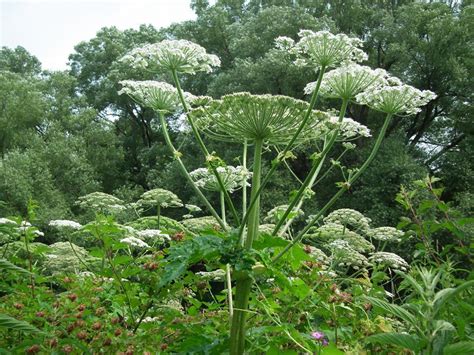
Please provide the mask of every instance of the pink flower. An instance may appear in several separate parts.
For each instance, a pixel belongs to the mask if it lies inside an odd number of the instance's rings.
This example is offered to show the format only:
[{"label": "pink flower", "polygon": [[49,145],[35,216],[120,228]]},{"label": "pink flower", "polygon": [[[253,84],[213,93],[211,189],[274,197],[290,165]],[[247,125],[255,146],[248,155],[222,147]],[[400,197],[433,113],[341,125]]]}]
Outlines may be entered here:
[{"label": "pink flower", "polygon": [[327,346],[329,343],[330,342],[326,339],[323,339],[322,342],[322,346]]},{"label": "pink flower", "polygon": [[325,336],[324,333],[317,331],[313,332],[312,331],[311,335],[314,339],[319,341],[324,339]]}]

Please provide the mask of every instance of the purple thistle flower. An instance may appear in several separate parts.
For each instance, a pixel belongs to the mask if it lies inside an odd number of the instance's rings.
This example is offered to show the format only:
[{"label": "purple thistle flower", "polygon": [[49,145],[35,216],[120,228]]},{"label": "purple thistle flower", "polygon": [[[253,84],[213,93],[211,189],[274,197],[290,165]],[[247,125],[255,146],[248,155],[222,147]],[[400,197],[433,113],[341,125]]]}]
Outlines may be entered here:
[{"label": "purple thistle flower", "polygon": [[329,342],[328,340],[324,338],[322,341],[322,346],[328,346]]},{"label": "purple thistle flower", "polygon": [[315,331],[316,332],[312,332],[311,335],[314,339],[319,341],[324,339],[325,336],[323,332]]}]

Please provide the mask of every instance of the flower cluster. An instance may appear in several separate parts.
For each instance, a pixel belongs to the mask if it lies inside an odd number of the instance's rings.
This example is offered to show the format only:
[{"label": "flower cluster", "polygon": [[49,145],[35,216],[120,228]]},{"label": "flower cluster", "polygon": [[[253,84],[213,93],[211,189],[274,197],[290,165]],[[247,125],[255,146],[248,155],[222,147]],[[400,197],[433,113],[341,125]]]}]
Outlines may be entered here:
[{"label": "flower cluster", "polygon": [[79,197],[76,203],[79,207],[86,209],[91,209],[95,211],[114,213],[121,211],[125,209],[124,202],[120,199],[108,194],[100,192],[95,192]]},{"label": "flower cluster", "polygon": [[322,263],[323,264],[327,264],[328,260],[328,258],[326,254],[320,249],[310,245],[305,245],[304,248],[305,252],[308,254],[318,262]]},{"label": "flower cluster", "polygon": [[434,93],[428,90],[421,91],[409,85],[403,84],[396,78],[391,78],[391,82],[397,84],[395,85],[378,86],[360,93],[356,97],[356,99],[359,104],[367,105],[373,109],[389,114],[396,115],[411,115],[421,111],[420,107],[425,105],[436,97]]},{"label": "flower cluster", "polygon": [[158,188],[150,190],[141,195],[141,199],[136,202],[140,205],[155,206],[159,206],[163,208],[176,207],[182,207],[183,205],[182,201],[178,197],[177,195],[170,191],[165,189]]},{"label": "flower cluster", "polygon": [[155,229],[144,229],[146,230],[137,231],[136,233],[139,238],[146,239],[150,239],[155,243],[159,242],[161,244],[167,241],[171,240],[170,236],[167,234],[161,232],[161,230]]},{"label": "flower cluster", "polygon": [[408,263],[402,258],[398,255],[393,253],[385,252],[376,252],[369,257],[369,259],[372,263],[376,264],[393,269],[399,269],[403,271],[408,271],[409,267]]},{"label": "flower cluster", "polygon": [[45,261],[42,266],[45,273],[51,275],[63,273],[76,273],[85,269],[84,262],[92,266],[100,260],[100,259],[90,256],[87,250],[74,244],[71,244],[67,242],[57,242],[49,246]]},{"label": "flower cluster", "polygon": [[348,229],[342,225],[334,222],[327,222],[322,226],[317,229],[318,237],[322,239],[326,243],[331,243],[332,241],[341,240],[347,242],[350,247],[356,251],[363,253],[374,251],[375,247],[363,237],[357,233]]},{"label": "flower cluster", "polygon": [[326,346],[330,343],[329,342],[326,336],[323,332],[317,331],[311,333],[311,337],[315,340],[321,343],[322,346]]},{"label": "flower cluster", "polygon": [[366,217],[361,213],[355,210],[345,208],[347,209],[339,209],[332,212],[327,216],[323,219],[326,224],[331,222],[341,224],[339,225],[349,226],[353,228],[357,231],[366,231],[370,229],[369,225],[371,221],[370,219]]},{"label": "flower cluster", "polygon": [[368,231],[367,234],[370,238],[381,241],[400,242],[401,238],[404,234],[404,232],[392,227],[378,227],[380,228],[375,228]]},{"label": "flower cluster", "polygon": [[128,64],[135,68],[158,72],[165,71],[172,71],[182,73],[194,74],[202,71],[207,72],[211,72],[214,67],[220,67],[220,60],[216,55],[207,54],[205,49],[197,44],[186,40],[165,40],[158,43],[150,44],[135,49],[131,51],[120,60]]},{"label": "flower cluster", "polygon": [[0,218],[0,225],[5,225],[9,224],[16,225],[18,224],[14,221],[7,218]]},{"label": "flower cluster", "polygon": [[[224,187],[228,192],[233,192],[245,186],[251,186],[248,181],[251,177],[252,173],[242,166],[226,166],[224,167],[217,167],[216,170],[220,177]],[[221,190],[216,177],[209,169],[203,168],[198,168],[190,173],[190,175],[193,179],[198,187],[208,190],[217,192]]]},{"label": "flower cluster", "polygon": [[[124,94],[128,95],[135,101],[141,105],[152,108],[156,111],[164,114],[174,112],[180,107],[180,103],[177,89],[168,83],[156,81],[141,81],[125,80],[120,82],[122,88],[118,93],[119,95]],[[185,97],[190,97],[190,94],[185,93]]]},{"label": "flower cluster", "polygon": [[[279,205],[268,211],[266,216],[264,219],[265,222],[270,223],[278,223],[278,222],[283,216],[286,210],[288,209],[289,205]],[[297,210],[295,207],[289,214],[287,217],[287,220],[304,216],[304,212],[301,210]]]},{"label": "flower cluster", "polygon": [[49,226],[55,227],[59,229],[64,229],[62,228],[68,229],[72,229],[77,230],[83,227],[82,226],[80,223],[74,221],[68,220],[52,220],[49,222]]},{"label": "flower cluster", "polygon": [[198,233],[204,230],[209,229],[219,230],[220,228],[218,223],[214,217],[212,216],[205,216],[203,217],[199,217],[191,218],[181,221],[182,224],[188,229],[192,232]]},{"label": "flower cluster", "polygon": [[143,248],[149,248],[149,245],[140,239],[132,236],[130,236],[119,240],[122,243],[124,243],[134,247]]},{"label": "flower cluster", "polygon": [[196,275],[200,277],[202,279],[208,281],[221,281],[225,280],[226,273],[225,270],[221,269],[217,269],[217,270],[209,272],[197,272]]},{"label": "flower cluster", "polygon": [[[283,144],[289,141],[298,129],[309,106],[307,102],[280,95],[253,95],[247,92],[241,92],[223,96],[221,100],[214,100],[206,106],[190,111],[200,129],[214,139],[237,142],[261,140],[273,144]],[[319,127],[330,118],[328,114],[319,111],[313,110],[309,120],[299,137],[300,141],[315,138],[316,132],[320,131]]]},{"label": "flower cluster", "polygon": [[340,123],[339,118],[335,116],[331,116],[329,120],[326,125],[330,131],[334,130],[334,129],[338,128],[343,140],[348,140],[357,138],[362,137],[371,137],[370,129],[354,120],[350,118],[344,117]]},{"label": "flower cluster", "polygon": [[[388,75],[386,71],[382,69],[372,69],[367,66],[363,66],[353,63],[348,64],[325,73],[320,88],[320,94],[327,97],[334,98],[339,98],[349,100],[354,98],[362,92],[371,88],[382,86],[387,84],[386,78]],[[311,82],[306,85],[304,90],[306,94],[312,94],[315,89],[316,82]]]},{"label": "flower cluster", "polygon": [[291,38],[285,37],[277,37],[276,42],[277,48],[288,51],[296,55],[297,59],[294,64],[303,66],[310,65],[319,67],[323,66],[327,67],[336,66],[343,62],[351,61],[354,62],[360,62],[367,59],[367,54],[360,49],[363,43],[360,39],[349,37],[344,34],[333,34],[327,31],[320,31],[316,32],[309,30],[300,30],[298,34],[300,39],[296,44]]},{"label": "flower cluster", "polygon": [[352,248],[346,240],[341,240],[339,239],[329,243],[328,247],[332,252],[330,259],[331,263],[339,267],[351,267],[356,270],[363,269],[369,266],[368,259],[363,255]]}]

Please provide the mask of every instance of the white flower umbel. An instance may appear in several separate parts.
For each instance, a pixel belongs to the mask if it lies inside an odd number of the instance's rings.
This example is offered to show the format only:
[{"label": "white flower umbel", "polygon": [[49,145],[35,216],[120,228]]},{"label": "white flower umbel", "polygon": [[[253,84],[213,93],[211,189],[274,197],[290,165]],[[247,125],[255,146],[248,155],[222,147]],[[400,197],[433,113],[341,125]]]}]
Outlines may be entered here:
[{"label": "white flower umbel", "polygon": [[[320,88],[320,94],[326,97],[350,100],[363,91],[373,87],[382,86],[387,84],[386,75],[387,77],[387,72],[382,69],[376,69],[374,70],[369,67],[359,65],[351,62],[350,64],[340,67],[325,73]],[[307,84],[304,90],[306,94],[312,94],[316,86],[316,82],[312,82]]]},{"label": "white flower umbel", "polygon": [[185,40],[165,40],[161,42],[153,44],[149,44],[131,51],[120,60],[133,66],[131,67],[157,72],[168,71],[168,70],[180,73],[194,74],[201,71],[210,72],[216,67],[220,67],[220,61],[218,57],[211,54],[207,54],[205,49],[198,44]]},{"label": "white flower umbel", "polygon": [[142,248],[149,248],[149,245],[140,239],[131,236],[126,238],[120,239],[120,242],[123,243],[127,244],[131,246]]},{"label": "white flower umbel", "polygon": [[[223,167],[217,167],[216,170],[222,181],[224,188],[231,193],[245,186],[251,186],[248,181],[251,177],[252,173],[242,166],[232,167],[234,166],[227,166]],[[212,172],[205,168],[198,168],[190,173],[190,175],[198,187],[211,191],[219,192],[221,189],[216,177]]]},{"label": "white flower umbel", "polygon": [[369,263],[366,257],[358,252],[351,248],[348,242],[343,240],[336,240],[331,242],[328,246],[332,253],[330,258],[331,264],[340,267],[351,267],[356,270],[368,267]]},{"label": "white flower umbel", "polygon": [[124,202],[120,199],[111,195],[105,193],[99,192],[94,192],[83,196],[79,197],[76,204],[85,209],[91,209],[97,212],[103,212],[114,213],[119,212],[125,209]]},{"label": "white flower umbel", "polygon": [[330,131],[339,128],[339,139],[345,141],[355,139],[361,137],[371,137],[370,129],[367,127],[350,118],[344,117],[340,123],[339,118],[335,116],[331,116],[325,125],[327,130]]},{"label": "white flower umbel", "polygon": [[142,238],[148,239],[148,238],[152,239],[156,239],[169,240],[171,239],[169,235],[161,232],[161,230],[155,229],[147,229],[145,230],[137,231],[137,235]]},{"label": "white flower umbel", "polygon": [[436,98],[436,95],[432,92],[428,90],[421,91],[409,85],[401,84],[397,78],[391,78],[391,81],[398,85],[390,86],[379,86],[371,88],[357,95],[356,99],[359,104],[366,105],[375,110],[394,115],[411,115],[421,111],[421,107],[425,105],[430,101]]},{"label": "white flower umbel", "polygon": [[217,269],[217,270],[209,272],[198,272],[195,274],[203,280],[208,281],[224,281],[226,276],[226,271],[222,269]]},{"label": "white flower umbel", "polygon": [[375,248],[373,244],[368,241],[363,237],[359,234],[355,232],[350,230],[342,225],[338,223],[331,222],[327,222],[322,226],[317,229],[313,235],[315,241],[323,242],[327,245],[334,241],[341,240],[346,241],[351,248],[359,252],[363,253],[372,252]]},{"label": "white flower umbel", "polygon": [[404,234],[404,232],[392,227],[378,227],[380,228],[375,228],[368,231],[367,234],[370,238],[381,241],[397,242],[401,242],[401,238]]},{"label": "white flower umbel", "polygon": [[369,257],[369,261],[375,264],[387,267],[393,269],[399,269],[403,271],[408,271],[409,267],[408,263],[402,258],[398,255],[393,253],[385,252],[378,252],[373,254]]},{"label": "white flower umbel", "polygon": [[152,190],[148,191],[141,195],[141,199],[137,203],[144,205],[159,206],[163,208],[174,207],[181,207],[183,206],[182,202],[177,195],[170,191],[165,189],[157,188]]},{"label": "white flower umbel", "polygon": [[369,225],[371,221],[370,219],[366,217],[361,213],[355,210],[351,209],[339,209],[332,212],[326,217],[324,219],[325,224],[331,223],[336,223],[345,226],[349,226],[358,231],[362,231],[364,232],[370,229]]},{"label": "white flower umbel", "polygon": [[[259,140],[272,144],[284,144],[291,140],[299,128],[309,106],[307,102],[280,95],[253,95],[247,92],[241,92],[223,96],[221,100],[213,100],[208,106],[190,111],[192,115],[196,120],[197,125],[208,135],[213,138],[225,141],[244,142],[253,142]],[[308,122],[298,138],[298,142],[313,138],[321,131],[320,126],[329,119],[329,115],[323,112],[313,110]]]},{"label": "white flower umbel", "polygon": [[192,213],[193,212],[199,212],[203,210],[199,207],[199,206],[191,204],[185,204],[185,206],[184,206],[188,211]]},{"label": "white flower umbel", "polygon": [[319,67],[323,66],[328,67],[336,66],[343,62],[360,62],[367,59],[367,54],[361,49],[363,41],[357,38],[349,37],[344,34],[333,34],[327,31],[320,31],[316,32],[309,30],[300,30],[299,34],[300,40],[296,43],[291,39],[287,37],[280,37],[276,39],[277,47],[289,51],[297,56],[295,64],[304,66],[309,65]]},{"label": "white flower umbel", "polygon": [[7,218],[0,218],[0,225],[5,225],[9,224],[13,225],[17,225],[18,224],[14,221]]},{"label": "white flower umbel", "polygon": [[158,112],[165,114],[177,111],[180,106],[180,102],[177,89],[168,83],[156,81],[141,81],[125,80],[120,82],[122,88],[118,93],[119,95],[124,94],[129,96],[140,105],[151,108]]},{"label": "white flower umbel", "polygon": [[64,229],[62,228],[69,229],[73,229],[77,230],[83,227],[82,226],[80,223],[74,221],[68,220],[52,220],[49,222],[49,226],[55,227],[59,229]]},{"label": "white flower umbel", "polygon": [[[286,210],[288,209],[289,205],[279,205],[268,211],[266,217],[264,218],[264,222],[269,223],[278,223],[278,222],[283,216]],[[300,209],[298,210],[294,208],[288,215],[286,219],[296,219],[300,217],[304,216],[304,212]]]}]

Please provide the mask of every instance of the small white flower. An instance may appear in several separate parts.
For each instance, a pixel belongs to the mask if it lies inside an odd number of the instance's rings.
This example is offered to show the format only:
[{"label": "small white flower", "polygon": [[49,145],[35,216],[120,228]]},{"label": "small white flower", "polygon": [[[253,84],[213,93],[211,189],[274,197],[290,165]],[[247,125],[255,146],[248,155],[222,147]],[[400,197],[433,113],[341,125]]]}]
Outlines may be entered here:
[{"label": "small white flower", "polygon": [[120,240],[121,243],[123,243],[133,246],[141,248],[149,248],[149,245],[143,241],[135,237],[128,237]]},{"label": "small white flower", "polygon": [[404,232],[392,227],[378,227],[380,228],[375,228],[368,231],[367,235],[373,239],[383,241],[401,242],[401,238],[404,234]]}]

